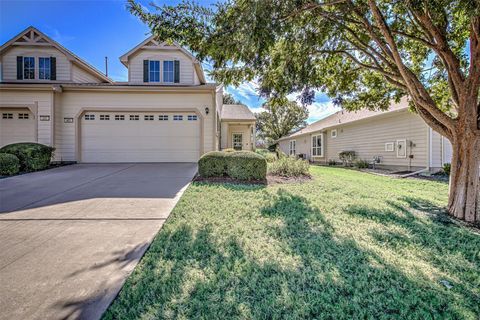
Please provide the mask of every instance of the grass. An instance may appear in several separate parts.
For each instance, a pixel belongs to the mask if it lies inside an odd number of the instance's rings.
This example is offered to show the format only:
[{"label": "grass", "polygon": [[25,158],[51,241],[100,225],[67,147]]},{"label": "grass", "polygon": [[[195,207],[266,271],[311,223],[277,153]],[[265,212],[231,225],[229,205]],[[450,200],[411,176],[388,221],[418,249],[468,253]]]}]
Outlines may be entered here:
[{"label": "grass", "polygon": [[414,179],[397,180],[339,168],[311,167],[313,181],[307,183],[278,185],[268,187],[194,183],[188,189],[142,260],[126,283],[118,297],[104,315],[105,319],[314,319],[478,319],[480,315],[480,235],[474,231],[454,223],[444,215],[442,207],[446,204],[448,186],[444,183]]}]

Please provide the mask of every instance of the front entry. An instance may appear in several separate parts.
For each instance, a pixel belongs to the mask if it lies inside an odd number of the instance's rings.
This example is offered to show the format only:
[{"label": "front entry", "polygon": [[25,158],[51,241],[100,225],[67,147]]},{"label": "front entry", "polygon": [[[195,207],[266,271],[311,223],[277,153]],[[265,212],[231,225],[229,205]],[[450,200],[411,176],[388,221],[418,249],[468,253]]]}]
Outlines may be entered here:
[{"label": "front entry", "polygon": [[242,150],[243,142],[243,134],[239,133],[233,133],[232,139],[233,149],[236,150]]}]

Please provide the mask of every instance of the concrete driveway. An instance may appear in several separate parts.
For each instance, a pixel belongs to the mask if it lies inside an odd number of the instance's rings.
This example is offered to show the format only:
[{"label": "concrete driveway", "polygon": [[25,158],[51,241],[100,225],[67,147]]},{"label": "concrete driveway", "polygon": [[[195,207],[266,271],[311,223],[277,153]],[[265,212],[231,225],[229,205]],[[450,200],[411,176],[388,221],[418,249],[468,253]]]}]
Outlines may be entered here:
[{"label": "concrete driveway", "polygon": [[197,170],[196,164],[164,163],[160,164],[82,164],[67,166],[45,171],[12,177],[0,180],[0,319],[97,319],[106,310],[166,219]]}]

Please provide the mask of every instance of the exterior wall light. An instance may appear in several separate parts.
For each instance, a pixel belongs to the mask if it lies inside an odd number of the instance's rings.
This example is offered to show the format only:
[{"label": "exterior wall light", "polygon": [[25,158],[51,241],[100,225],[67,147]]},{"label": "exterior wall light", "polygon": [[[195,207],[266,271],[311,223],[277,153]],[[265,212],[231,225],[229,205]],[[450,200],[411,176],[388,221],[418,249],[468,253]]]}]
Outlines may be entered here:
[{"label": "exterior wall light", "polygon": [[206,115],[208,115],[210,110],[209,111],[209,107],[205,107],[205,111]]}]

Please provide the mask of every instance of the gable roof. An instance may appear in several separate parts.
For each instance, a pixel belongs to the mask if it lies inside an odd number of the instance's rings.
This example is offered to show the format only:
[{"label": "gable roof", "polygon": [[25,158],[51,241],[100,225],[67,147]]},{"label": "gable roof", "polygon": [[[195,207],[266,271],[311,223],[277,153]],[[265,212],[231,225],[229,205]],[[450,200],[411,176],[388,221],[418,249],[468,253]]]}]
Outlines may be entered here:
[{"label": "gable roof", "polygon": [[390,109],[384,111],[380,110],[373,110],[363,109],[356,111],[351,112],[343,110],[337,112],[313,123],[300,130],[289,135],[281,138],[277,141],[279,141],[287,139],[324,130],[333,127],[377,116],[399,111],[408,109],[408,103],[406,98],[404,98],[398,103],[392,103],[389,108]]},{"label": "gable roof", "polygon": [[67,58],[78,65],[99,78],[108,83],[112,83],[112,80],[99,71],[94,67],[49,37],[34,27],[31,26],[21,32],[10,40],[3,44],[0,48],[0,55],[11,46],[14,45],[26,45],[49,46],[55,47],[58,50],[67,56]]},{"label": "gable roof", "polygon": [[234,104],[236,105],[223,105],[221,116],[221,120],[236,120],[251,121],[255,121],[256,117],[255,116],[247,106],[239,104]]},{"label": "gable roof", "polygon": [[179,50],[192,60],[193,63],[201,84],[205,84],[206,81],[203,69],[199,61],[187,50],[181,46],[176,42],[168,46],[166,42],[158,42],[153,35],[143,41],[126,53],[120,57],[120,61],[128,68],[128,60],[130,56],[134,54],[138,51],[145,48],[150,49],[158,49],[171,50],[172,47]]}]

